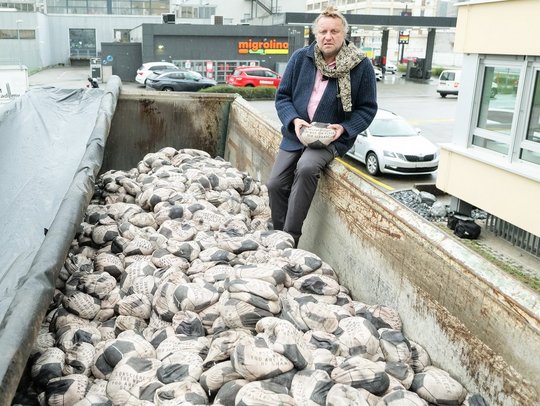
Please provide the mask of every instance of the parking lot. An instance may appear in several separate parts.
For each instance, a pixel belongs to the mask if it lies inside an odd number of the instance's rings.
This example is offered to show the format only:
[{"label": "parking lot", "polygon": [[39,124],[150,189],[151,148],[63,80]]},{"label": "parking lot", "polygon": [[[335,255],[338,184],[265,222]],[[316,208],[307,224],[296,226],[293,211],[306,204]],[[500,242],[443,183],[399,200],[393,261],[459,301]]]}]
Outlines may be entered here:
[{"label": "parking lot", "polygon": [[[417,82],[404,79],[399,72],[395,74],[386,74],[382,81],[377,82],[379,107],[389,110],[404,117],[412,125],[421,130],[421,134],[436,144],[450,142],[454,125],[457,97],[449,96],[442,99],[436,91],[437,82],[435,78],[428,81]],[[67,67],[59,66],[36,73],[29,78],[30,86],[46,86],[50,85],[73,88],[84,87],[88,84],[89,67]],[[365,170],[365,166],[349,158],[343,158],[343,161],[359,174],[387,191],[410,188],[416,184],[435,184],[436,175],[407,176],[403,175],[383,175],[377,178],[370,177]],[[250,102],[271,124],[277,128],[281,125],[276,113],[273,100],[267,101],[256,101]],[[155,91],[146,89],[136,82],[123,82],[122,91],[126,92]]]}]

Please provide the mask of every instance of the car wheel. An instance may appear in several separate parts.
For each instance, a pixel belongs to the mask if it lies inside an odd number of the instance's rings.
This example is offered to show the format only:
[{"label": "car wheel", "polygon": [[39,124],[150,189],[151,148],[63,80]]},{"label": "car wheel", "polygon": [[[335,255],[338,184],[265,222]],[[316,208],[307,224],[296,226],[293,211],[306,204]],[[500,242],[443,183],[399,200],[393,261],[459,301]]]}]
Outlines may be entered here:
[{"label": "car wheel", "polygon": [[161,90],[164,91],[168,92],[173,91],[173,89],[169,87],[165,87]]},{"label": "car wheel", "polygon": [[366,157],[366,169],[369,174],[373,176],[377,176],[380,172],[378,159],[376,154],[373,152],[369,152]]},{"label": "car wheel", "polygon": [[491,88],[490,96],[491,98],[495,98],[495,97],[497,94],[497,89],[495,88]]},{"label": "car wheel", "polygon": [[446,93],[442,93],[441,91],[440,95],[443,99],[444,98],[448,95]]}]

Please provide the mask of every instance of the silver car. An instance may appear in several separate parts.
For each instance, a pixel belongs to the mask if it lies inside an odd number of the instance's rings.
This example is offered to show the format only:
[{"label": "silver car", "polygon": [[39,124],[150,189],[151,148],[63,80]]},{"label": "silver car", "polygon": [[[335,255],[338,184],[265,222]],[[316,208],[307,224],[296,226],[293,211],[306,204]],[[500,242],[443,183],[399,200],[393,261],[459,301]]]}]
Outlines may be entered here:
[{"label": "silver car", "polygon": [[432,173],[437,170],[439,161],[439,150],[437,146],[421,135],[419,130],[413,128],[403,117],[383,109],[379,109],[373,121],[366,131],[359,135],[352,149],[346,154],[366,165],[367,172],[374,176],[384,173],[407,175],[423,175]]}]

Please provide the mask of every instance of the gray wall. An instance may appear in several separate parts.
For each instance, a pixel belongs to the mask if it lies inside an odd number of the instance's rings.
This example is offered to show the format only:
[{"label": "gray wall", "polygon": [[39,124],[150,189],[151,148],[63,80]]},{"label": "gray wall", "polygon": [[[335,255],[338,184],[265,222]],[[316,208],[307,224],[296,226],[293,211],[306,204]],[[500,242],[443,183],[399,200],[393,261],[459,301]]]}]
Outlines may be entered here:
[{"label": "gray wall", "polygon": [[[142,57],[141,54],[141,43],[101,43],[102,55],[102,60],[107,61],[106,65],[112,66],[112,74],[120,77],[122,81],[134,82],[137,69],[140,67]],[[108,61],[107,57],[112,55],[112,61]]]}]

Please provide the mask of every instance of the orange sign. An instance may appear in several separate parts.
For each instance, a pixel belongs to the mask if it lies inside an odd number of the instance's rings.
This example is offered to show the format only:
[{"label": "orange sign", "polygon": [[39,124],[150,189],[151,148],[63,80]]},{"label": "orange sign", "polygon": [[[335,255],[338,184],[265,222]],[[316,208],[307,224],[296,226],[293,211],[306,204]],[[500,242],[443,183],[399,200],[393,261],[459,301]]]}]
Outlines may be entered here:
[{"label": "orange sign", "polygon": [[400,31],[399,33],[398,44],[409,44],[409,35],[408,33],[404,31]]},{"label": "orange sign", "polygon": [[238,41],[238,54],[258,54],[267,55],[284,54],[288,54],[288,49],[289,45],[287,41],[279,41],[275,39],[270,40],[266,41],[255,41],[251,39],[245,41]]}]

